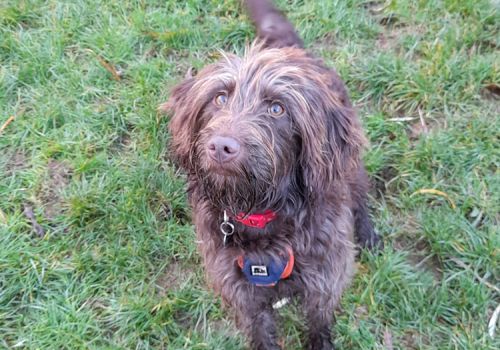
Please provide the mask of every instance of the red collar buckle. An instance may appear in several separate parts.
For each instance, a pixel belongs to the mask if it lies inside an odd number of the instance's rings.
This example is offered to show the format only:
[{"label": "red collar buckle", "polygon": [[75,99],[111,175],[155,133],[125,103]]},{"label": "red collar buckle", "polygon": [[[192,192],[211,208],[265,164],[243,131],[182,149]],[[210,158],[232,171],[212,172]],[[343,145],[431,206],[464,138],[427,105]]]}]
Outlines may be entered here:
[{"label": "red collar buckle", "polygon": [[258,228],[262,229],[266,227],[267,224],[275,219],[276,215],[275,211],[270,210],[266,210],[265,212],[258,214],[254,214],[245,216],[245,213],[239,213],[233,218],[238,222],[250,227]]}]

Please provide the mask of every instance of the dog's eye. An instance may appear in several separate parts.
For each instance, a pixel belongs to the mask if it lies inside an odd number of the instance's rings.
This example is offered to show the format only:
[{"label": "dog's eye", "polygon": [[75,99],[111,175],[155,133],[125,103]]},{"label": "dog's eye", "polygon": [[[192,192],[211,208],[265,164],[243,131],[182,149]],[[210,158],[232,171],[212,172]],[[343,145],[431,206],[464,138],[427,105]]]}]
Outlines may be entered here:
[{"label": "dog's eye", "polygon": [[268,109],[269,113],[273,116],[278,116],[282,115],[285,111],[285,110],[282,104],[278,102],[272,102],[269,107]]},{"label": "dog's eye", "polygon": [[215,104],[219,106],[222,106],[226,104],[227,102],[228,97],[226,92],[221,92],[217,93],[214,99]]}]

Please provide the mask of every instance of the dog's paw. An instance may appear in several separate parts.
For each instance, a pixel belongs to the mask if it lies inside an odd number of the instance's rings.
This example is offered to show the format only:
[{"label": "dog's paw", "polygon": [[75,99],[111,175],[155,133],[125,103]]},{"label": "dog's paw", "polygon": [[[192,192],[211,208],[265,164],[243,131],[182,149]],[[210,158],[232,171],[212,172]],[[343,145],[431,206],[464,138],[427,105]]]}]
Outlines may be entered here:
[{"label": "dog's paw", "polygon": [[381,237],[375,232],[371,233],[366,239],[360,239],[358,243],[361,248],[364,249],[371,251],[382,251],[384,248],[384,243]]},{"label": "dog's paw", "polygon": [[328,339],[320,337],[315,337],[317,338],[311,338],[309,339],[309,343],[307,349],[310,350],[334,350],[335,348],[333,344],[330,339]]}]

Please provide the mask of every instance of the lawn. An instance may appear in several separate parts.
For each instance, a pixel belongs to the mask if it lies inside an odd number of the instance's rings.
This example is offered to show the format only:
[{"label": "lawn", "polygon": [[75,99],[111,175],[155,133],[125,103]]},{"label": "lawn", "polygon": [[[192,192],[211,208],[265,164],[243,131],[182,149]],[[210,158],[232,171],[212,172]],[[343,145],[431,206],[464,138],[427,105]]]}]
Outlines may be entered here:
[{"label": "lawn", "polygon": [[[159,0],[1,0],[0,5],[0,261],[0,349],[241,349],[245,344],[219,300],[206,286],[187,207],[183,176],[168,162],[168,117],[157,114],[157,106],[168,98],[169,90],[189,70],[217,60],[219,49],[240,53],[255,34],[238,0],[171,1]],[[337,345],[343,349],[500,349],[500,328],[493,340],[488,334],[488,321],[500,301],[500,176],[498,168],[500,157],[500,3],[495,0],[329,0],[322,1],[278,0],[298,29],[308,48],[338,70],[349,88],[371,143],[364,157],[373,183],[371,203],[374,222],[386,245],[382,254],[363,253],[359,260],[357,276],[344,297],[335,328]],[[296,306],[283,307],[281,337],[286,349],[301,349],[304,344]]]}]

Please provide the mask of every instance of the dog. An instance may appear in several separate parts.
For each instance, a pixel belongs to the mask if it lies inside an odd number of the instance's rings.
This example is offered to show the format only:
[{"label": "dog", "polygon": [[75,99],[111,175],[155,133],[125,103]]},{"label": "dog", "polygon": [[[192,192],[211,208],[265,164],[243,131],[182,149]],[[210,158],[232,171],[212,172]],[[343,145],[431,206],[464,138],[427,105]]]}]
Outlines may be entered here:
[{"label": "dog", "polygon": [[334,349],[332,329],[335,309],[354,272],[356,245],[371,248],[381,243],[370,220],[367,205],[368,178],[360,157],[366,141],[359,120],[351,103],[345,86],[337,73],[305,50],[303,43],[290,22],[269,0],[249,0],[244,3],[257,30],[257,38],[242,57],[224,53],[219,61],[204,67],[195,77],[189,77],[173,88],[169,100],[160,108],[170,114],[169,129],[171,136],[170,150],[174,161],[187,175],[188,195],[201,254],[210,286],[222,297],[223,302],[234,310],[238,327],[246,334],[253,349],[279,349],[273,304],[283,298],[297,298],[303,306],[307,325],[308,349]]}]

